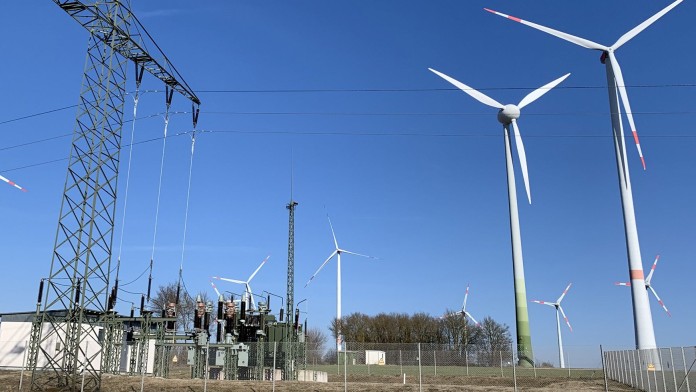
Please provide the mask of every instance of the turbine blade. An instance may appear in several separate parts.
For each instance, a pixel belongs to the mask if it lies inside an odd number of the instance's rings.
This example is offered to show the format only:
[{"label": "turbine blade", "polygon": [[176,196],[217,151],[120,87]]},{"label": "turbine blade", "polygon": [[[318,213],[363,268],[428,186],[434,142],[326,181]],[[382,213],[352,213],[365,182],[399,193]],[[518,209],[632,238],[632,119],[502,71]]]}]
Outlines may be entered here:
[{"label": "turbine blade", "polygon": [[560,304],[563,299],[568,291],[569,291],[570,287],[571,287],[572,283],[569,283],[568,285],[556,302],[556,303]]},{"label": "turbine blade", "polygon": [[254,296],[250,286],[248,282],[245,282],[245,285],[246,293],[248,293],[249,300],[251,304],[252,308],[256,308],[254,298]]},{"label": "turbine blade", "polygon": [[530,301],[536,303],[553,307],[557,306],[556,305],[556,303],[549,302],[537,300]]},{"label": "turbine blade", "polygon": [[247,281],[248,282],[250,282],[262,267],[267,261],[270,257],[270,255],[266,257],[252,274]]},{"label": "turbine blade", "polygon": [[615,285],[620,286],[626,286],[630,287],[631,285],[631,283],[629,282],[616,282]]},{"label": "turbine blade", "polygon": [[14,187],[24,192],[27,192],[27,190],[10,180],[1,175],[0,176],[0,180],[1,180]]},{"label": "turbine blade", "polygon": [[572,328],[571,324],[570,324],[568,319],[564,312],[562,307],[559,305],[558,304],[558,309],[559,309],[563,317],[571,332],[572,332]]},{"label": "turbine blade", "polygon": [[479,326],[479,324],[473,316],[468,312],[464,312],[465,316],[467,316],[473,321],[476,326]]},{"label": "turbine blade", "polygon": [[529,203],[531,204],[531,197],[527,164],[526,155],[524,147],[516,120],[513,119],[512,121],[514,132],[515,139],[515,143],[517,150],[521,167],[524,182],[526,191],[528,198]]},{"label": "turbine blade", "polygon": [[566,79],[570,74],[569,72],[561,77],[537,89],[529,94],[523,98],[517,106],[521,109],[533,102],[548,92],[548,91],[556,86]]},{"label": "turbine blade", "polygon": [[213,276],[212,279],[215,279],[229,282],[239,284],[247,284],[245,283],[247,282],[238,280],[226,278],[221,277]]},{"label": "turbine blade", "polygon": [[482,93],[460,82],[459,81],[431,68],[427,68],[432,72],[436,74],[449,82],[475,99],[484,104],[501,110],[505,106],[501,104],[493,99]]},{"label": "turbine blade", "polygon": [[210,283],[213,288],[218,296],[219,298],[221,295],[221,294],[215,285],[214,282],[210,281]]},{"label": "turbine blade", "polygon": [[648,287],[658,301],[658,302],[660,305],[671,318],[671,314],[664,303],[658,295],[657,293],[652,286],[648,286]]},{"label": "turbine blade", "polygon": [[618,39],[611,47],[614,51],[641,32],[645,29],[663,16],[672,9],[684,0],[677,0],[672,3],[654,15],[625,34]]},{"label": "turbine blade", "polygon": [[658,254],[655,259],[647,278],[645,280],[646,285],[650,285],[651,279],[655,270],[660,257],[659,254]]},{"label": "turbine blade", "polygon": [[354,255],[369,258],[374,259],[378,259],[377,257],[366,255],[345,250],[341,249],[340,251],[341,253],[345,253]]},{"label": "turbine blade", "polygon": [[569,34],[531,22],[512,16],[486,8],[483,8],[487,11],[492,13],[523,24],[557,37],[585,48],[606,51],[610,49],[605,46],[586,39]]},{"label": "turbine blade", "polygon": [[462,312],[466,312],[466,307],[469,291],[469,285],[467,285],[465,292],[465,294],[462,307]]},{"label": "turbine blade", "polygon": [[333,240],[334,240],[335,248],[337,249],[339,248],[337,242],[337,241],[333,227],[329,216],[327,212],[327,218],[329,222],[332,234]]},{"label": "turbine blade", "polygon": [[323,267],[327,264],[329,260],[337,254],[337,252],[338,251],[334,250],[329,257],[325,260],[314,274],[305,285],[304,287],[307,287]]},{"label": "turbine blade", "polygon": [[612,69],[613,69],[617,87],[630,125],[633,136],[644,170],[646,169],[645,159],[644,159],[634,121],[623,77],[621,69],[613,52],[609,52],[608,57],[611,63]]}]

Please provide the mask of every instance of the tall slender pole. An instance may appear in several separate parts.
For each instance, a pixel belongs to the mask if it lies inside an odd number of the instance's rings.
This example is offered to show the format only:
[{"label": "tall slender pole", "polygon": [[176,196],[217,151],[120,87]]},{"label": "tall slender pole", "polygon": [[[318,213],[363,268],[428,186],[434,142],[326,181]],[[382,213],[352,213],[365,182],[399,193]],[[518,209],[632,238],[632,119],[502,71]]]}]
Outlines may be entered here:
[{"label": "tall slender pole", "polygon": [[504,135],[509,205],[513,264],[513,269],[515,296],[516,316],[516,324],[517,342],[519,366],[524,367],[531,367],[534,358],[532,348],[526,293],[520,228],[513,163],[512,159],[509,135],[509,126],[505,124]]},{"label": "tall slender pole", "polygon": [[341,317],[341,316],[341,252],[337,252],[337,308],[337,333],[336,342],[337,352],[341,351],[342,343]]},{"label": "tall slender pole", "polygon": [[[637,349],[653,349],[657,348],[653,324],[644,277],[637,227],[634,208],[631,183],[627,160],[622,124],[619,108],[619,100],[614,73],[610,61],[606,61],[607,80],[616,158],[623,213],[631,288],[634,319],[635,340]],[[659,366],[657,358],[649,353],[649,365]]]},{"label": "tall slender pole", "polygon": [[565,368],[564,356],[563,349],[562,341],[561,328],[559,312],[558,308],[556,308],[557,336],[558,340],[559,352],[559,358],[560,368]]}]

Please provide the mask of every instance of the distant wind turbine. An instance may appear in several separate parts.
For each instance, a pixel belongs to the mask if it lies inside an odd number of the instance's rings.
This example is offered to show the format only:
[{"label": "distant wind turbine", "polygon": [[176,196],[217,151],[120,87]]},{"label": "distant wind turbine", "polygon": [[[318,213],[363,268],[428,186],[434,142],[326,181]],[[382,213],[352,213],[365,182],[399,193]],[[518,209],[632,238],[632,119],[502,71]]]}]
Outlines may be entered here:
[{"label": "distant wind turbine", "polygon": [[250,285],[251,281],[270,257],[270,255],[263,260],[257,268],[246,281],[231,279],[214,276],[210,278],[225,281],[238,284],[243,284],[245,287],[245,302],[250,303],[252,308],[256,308],[253,296],[253,292]]},{"label": "distant wind turbine", "polygon": [[[329,222],[335,247],[334,251],[330,255],[321,265],[318,269],[305,285],[305,289],[329,261],[335,256],[337,260],[337,303],[336,307],[337,315],[336,319],[340,322],[341,318],[341,254],[344,253],[368,258],[377,259],[376,257],[361,254],[346,250],[339,247],[330,218],[327,213],[327,218]],[[337,347],[337,351],[340,351],[342,346],[342,337],[340,329],[337,333],[336,343]]]},{"label": "distant wind turbine", "polygon": [[503,124],[505,151],[512,245],[513,267],[515,294],[517,341],[520,366],[533,366],[533,355],[527,305],[521,238],[519,222],[516,188],[509,136],[511,125],[514,132],[516,145],[528,199],[531,204],[531,196],[529,184],[526,155],[517,123],[520,114],[520,110],[539,98],[567,78],[570,74],[565,75],[541,87],[527,95],[516,105],[510,104],[504,105],[476,90],[448,76],[433,69],[428,69],[443,78],[483,104],[499,109],[498,114],[498,121]]},{"label": "distant wind turbine", "polygon": [[23,192],[27,192],[27,190],[14,182],[4,177],[5,176],[0,175],[0,180],[1,180],[14,187],[22,191]]},{"label": "distant wind turbine", "polygon": [[564,312],[561,306],[561,302],[570,288],[572,284],[570,282],[559,298],[554,302],[549,302],[534,300],[532,302],[553,307],[556,309],[556,317],[557,333],[559,349],[559,359],[561,368],[565,368],[563,349],[560,321],[559,312],[562,316],[572,333],[572,328],[567,317]]},{"label": "distant wind turbine", "polygon": [[[657,300],[660,305],[667,314],[667,315],[671,317],[671,314],[662,300],[658,295],[654,288],[652,287],[651,280],[655,270],[660,257],[660,255],[657,255],[651,268],[651,270],[648,276],[645,280],[645,286],[646,290],[650,290]],[[621,286],[631,286],[631,282],[617,282],[616,285]]]},{"label": "distant wind turbine", "polygon": [[479,324],[476,320],[466,309],[467,301],[469,293],[469,285],[467,285],[464,298],[463,304],[461,310],[453,313],[453,314],[458,315],[460,314],[464,316],[464,318],[469,318],[477,327]]},{"label": "distant wind turbine", "polygon": [[632,285],[632,295],[636,349],[653,349],[657,347],[655,337],[651,312],[646,291],[641,288],[645,284],[631,186],[619,100],[623,104],[643,168],[645,171],[645,162],[639,141],[621,69],[615,55],[615,51],[682,2],[684,0],[676,0],[660,11],[623,35],[612,46],[607,46],[512,16],[485,8],[486,11],[528,26],[585,48],[602,52],[600,59],[605,66],[606,71],[615,151],[619,178],[628,256],[629,272]]}]

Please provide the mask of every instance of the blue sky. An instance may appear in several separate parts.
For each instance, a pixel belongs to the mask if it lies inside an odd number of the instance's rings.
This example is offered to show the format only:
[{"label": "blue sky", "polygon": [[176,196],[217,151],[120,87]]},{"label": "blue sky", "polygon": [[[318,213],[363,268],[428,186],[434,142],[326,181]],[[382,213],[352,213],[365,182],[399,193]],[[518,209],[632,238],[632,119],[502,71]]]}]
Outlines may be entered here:
[{"label": "blue sky", "polygon": [[[563,304],[575,331],[563,331],[567,351],[592,352],[600,345],[626,348],[634,346],[630,292],[613,284],[627,279],[626,250],[608,110],[605,73],[598,54],[483,11],[488,7],[607,45],[667,5],[668,1],[559,3],[550,1],[332,1],[265,2],[213,1],[203,3],[134,0],[135,12],[202,101],[199,130],[194,161],[183,276],[190,291],[210,290],[209,275],[245,279],[268,254],[272,255],[251,286],[284,296],[287,261],[287,220],[291,151],[294,157],[296,213],[296,303],[307,297],[309,325],[326,329],[335,312],[336,265],[331,262],[307,288],[302,287],[333,248],[325,211],[329,210],[340,246],[381,259],[343,258],[343,313],[426,312],[435,315],[460,307],[467,282],[471,287],[468,309],[477,319],[488,315],[514,328],[514,297],[502,131],[494,109],[482,105],[427,70],[430,66],[490,95],[501,103],[516,103],[530,91],[570,71],[569,79],[524,110],[519,122],[527,153],[533,204],[524,203],[524,190],[516,167],[528,299],[555,300],[569,281],[574,284]],[[0,187],[4,275],[0,275],[0,312],[33,310],[39,278],[48,276],[67,163],[68,152],[74,123],[75,108],[15,121],[8,120],[77,104],[88,33],[51,1],[8,3],[0,17],[4,60],[0,65],[0,173],[30,190],[26,194],[7,186]],[[618,51],[648,169],[643,171],[630,139],[629,159],[643,260],[646,271],[657,253],[662,257],[652,282],[674,316],[669,319],[651,298],[657,343],[662,346],[692,345],[696,314],[688,294],[693,281],[694,188],[689,159],[696,150],[696,141],[689,127],[694,117],[693,52],[689,48],[695,5],[686,1]],[[134,146],[123,250],[122,281],[134,280],[149,265],[162,141]],[[190,139],[183,135],[168,139],[154,268],[155,285],[176,281],[181,257]],[[540,360],[555,360],[555,321],[552,309],[529,303],[533,345]],[[164,94],[150,91],[141,98],[135,130],[135,142],[162,136]],[[189,114],[172,116],[170,135],[191,130]],[[126,172],[122,169],[114,253],[118,248]],[[190,111],[189,102],[175,95],[172,111]],[[146,75],[142,89],[162,90],[159,80]],[[148,283],[142,278],[124,289],[142,293]],[[124,145],[130,140],[131,123],[123,127]],[[131,119],[132,100],[128,97],[125,118]],[[218,287],[239,292],[240,287],[218,283]],[[122,298],[136,302],[139,296],[123,294]]]}]

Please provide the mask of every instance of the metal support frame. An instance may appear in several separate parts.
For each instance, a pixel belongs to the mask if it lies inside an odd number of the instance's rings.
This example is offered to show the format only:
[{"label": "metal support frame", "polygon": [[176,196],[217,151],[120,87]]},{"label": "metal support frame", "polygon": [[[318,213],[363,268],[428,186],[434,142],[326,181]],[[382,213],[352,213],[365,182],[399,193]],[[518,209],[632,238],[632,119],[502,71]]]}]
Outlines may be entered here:
[{"label": "metal support frame", "polygon": [[[298,203],[293,200],[291,194],[291,200],[286,206],[289,212],[288,256],[287,285],[286,304],[287,310],[287,316],[285,336],[286,342],[292,343],[297,341],[295,331],[290,321],[294,314],[294,221],[295,209]],[[297,379],[294,365],[296,354],[293,350],[293,344],[286,344],[287,350],[285,353],[284,374],[285,380],[293,380]]]},{"label": "metal support frame", "polygon": [[[108,299],[111,269],[110,261],[114,229],[118,172],[126,81],[126,64],[132,61],[199,106],[200,101],[159,49],[156,54],[165,60],[157,60],[144,49],[146,41],[153,48],[158,48],[144,29],[123,2],[118,0],[92,2],[52,0],[90,32],[88,47],[76,122],[52,259],[43,305],[40,298],[31,332],[28,367],[32,371],[31,391],[75,391],[97,391],[101,389],[101,373],[110,369],[116,356],[108,355],[117,334],[109,333]],[[85,351],[88,341],[102,349],[107,346],[105,361],[96,360],[101,355],[86,355]]]}]

